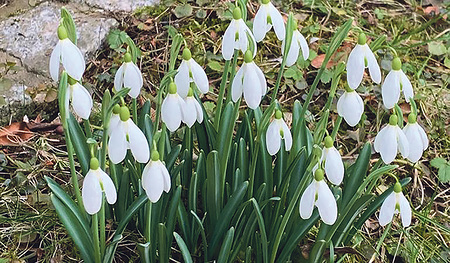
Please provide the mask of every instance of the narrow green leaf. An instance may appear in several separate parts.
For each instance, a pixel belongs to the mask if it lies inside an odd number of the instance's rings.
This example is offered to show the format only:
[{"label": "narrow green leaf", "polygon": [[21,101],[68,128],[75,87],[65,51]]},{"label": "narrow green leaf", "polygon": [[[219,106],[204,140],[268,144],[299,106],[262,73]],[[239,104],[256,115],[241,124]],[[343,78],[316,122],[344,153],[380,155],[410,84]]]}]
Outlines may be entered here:
[{"label": "narrow green leaf", "polygon": [[197,216],[195,212],[191,210],[192,211],[190,211],[193,216],[194,220],[193,221],[199,226],[202,239],[204,258],[204,262],[207,262],[208,248],[208,242],[203,224],[199,217]]},{"label": "narrow green leaf", "polygon": [[176,61],[181,48],[181,44],[182,44],[184,39],[182,35],[181,34],[177,34],[173,37],[172,42],[172,43],[170,51],[169,66],[169,70],[174,70]]},{"label": "narrow green leaf", "polygon": [[[171,242],[167,242],[167,231],[165,226],[163,223],[159,223],[158,225],[158,229],[159,243],[158,241],[159,247],[159,251],[158,249],[159,255],[159,262],[164,263],[168,263],[169,261],[169,256],[168,252],[170,251],[170,246]],[[172,235],[169,236],[172,237]]]},{"label": "narrow green leaf", "polygon": [[79,163],[82,169],[83,175],[86,175],[89,170],[90,154],[89,147],[86,143],[87,139],[80,125],[72,114],[70,112],[68,120],[68,127],[69,135]]},{"label": "narrow green leaf", "polygon": [[224,184],[222,184],[221,180],[220,167],[218,155],[218,151],[211,151],[207,157],[206,166],[207,200],[206,206],[207,210],[206,210],[210,218],[209,223],[212,229],[213,227],[213,223],[218,221],[220,212],[221,212],[223,203]]},{"label": "narrow green leaf", "polygon": [[251,200],[253,205],[256,212],[258,222],[261,233],[261,244],[263,252],[263,262],[267,263],[269,259],[268,256],[268,244],[265,226],[264,220],[262,215],[261,211],[257,202],[253,197]]},{"label": "narrow green leaf", "polygon": [[173,232],[173,236],[174,236],[177,243],[180,248],[183,258],[185,263],[193,263],[192,258],[188,249],[186,245],[186,244],[181,236],[175,232]]},{"label": "narrow green leaf", "polygon": [[224,241],[220,250],[219,256],[217,262],[218,263],[226,263],[228,262],[228,258],[230,253],[234,237],[234,227],[231,227],[228,231],[225,237]]}]

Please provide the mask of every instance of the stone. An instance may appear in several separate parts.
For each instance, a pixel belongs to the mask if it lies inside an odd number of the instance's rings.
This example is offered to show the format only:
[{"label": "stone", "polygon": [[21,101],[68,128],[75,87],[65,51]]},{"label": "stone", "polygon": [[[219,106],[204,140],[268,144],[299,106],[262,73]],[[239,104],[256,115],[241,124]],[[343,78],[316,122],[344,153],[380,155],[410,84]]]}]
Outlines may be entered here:
[{"label": "stone", "polygon": [[73,2],[83,3],[92,7],[100,8],[101,9],[112,12],[132,12],[139,8],[146,6],[151,6],[156,4],[160,1],[156,0],[102,0],[73,0]]}]

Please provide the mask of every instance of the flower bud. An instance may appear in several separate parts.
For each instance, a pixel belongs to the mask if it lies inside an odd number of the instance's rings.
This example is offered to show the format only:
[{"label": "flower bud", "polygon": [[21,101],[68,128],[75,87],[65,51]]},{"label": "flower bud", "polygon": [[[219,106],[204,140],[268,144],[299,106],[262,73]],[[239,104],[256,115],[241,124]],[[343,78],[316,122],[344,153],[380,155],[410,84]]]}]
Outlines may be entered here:
[{"label": "flower bud", "polygon": [[177,87],[175,83],[173,82],[172,81],[169,85],[168,90],[169,94],[176,94],[177,92]]},{"label": "flower bud", "polygon": [[99,167],[99,162],[97,158],[93,157],[90,160],[90,169],[93,170],[97,170]]},{"label": "flower bud", "polygon": [[191,51],[187,48],[184,48],[182,54],[182,59],[185,60],[190,60],[192,57]]},{"label": "flower bud", "polygon": [[324,142],[326,148],[330,148],[333,147],[333,140],[331,136],[326,136]]},{"label": "flower bud", "polygon": [[319,169],[316,170],[314,176],[316,181],[320,181],[324,179],[324,172],[323,170],[319,168]]},{"label": "flower bud", "polygon": [[130,117],[130,113],[129,109],[125,106],[122,106],[120,109],[120,117],[121,121],[126,122]]},{"label": "flower bud", "polygon": [[249,50],[248,49],[245,53],[244,58],[244,62],[247,63],[251,63],[253,60],[253,55],[251,51]]},{"label": "flower bud", "polygon": [[269,4],[270,2],[270,0],[262,0],[262,4]]},{"label": "flower bud", "polygon": [[361,45],[365,45],[367,40],[366,37],[365,33],[360,33],[358,37],[358,44]]},{"label": "flower bud", "polygon": [[396,182],[394,186],[394,192],[396,193],[400,193],[402,191],[402,187],[400,183],[398,182]]},{"label": "flower bud", "polygon": [[412,124],[415,123],[416,123],[417,119],[417,117],[414,113],[410,113],[408,117],[408,123]]},{"label": "flower bud", "polygon": [[131,54],[127,52],[126,54],[125,52],[124,58],[124,62],[127,63],[131,62],[132,60],[132,58]]},{"label": "flower bud", "polygon": [[398,118],[397,115],[393,114],[390,116],[389,123],[391,125],[396,126],[398,122]]},{"label": "flower bud", "polygon": [[392,70],[396,70],[396,71],[401,69],[402,64],[399,58],[397,57],[396,56],[392,62]]},{"label": "flower bud", "polygon": [[281,119],[282,117],[282,112],[280,110],[276,110],[275,114],[275,118],[277,119]]},{"label": "flower bud", "polygon": [[71,86],[76,84],[78,82],[76,80],[69,76],[68,77],[68,84],[71,85]]},{"label": "flower bud", "polygon": [[115,114],[119,114],[121,109],[120,105],[118,104],[116,104],[113,108],[113,113]]},{"label": "flower bud", "polygon": [[62,25],[60,25],[57,30],[58,37],[60,40],[64,40],[64,39],[68,38],[68,34],[66,28]]},{"label": "flower bud", "polygon": [[239,7],[235,7],[233,11],[233,19],[236,20],[241,19],[242,17],[241,11]]},{"label": "flower bud", "polygon": [[151,154],[151,160],[154,161],[158,161],[160,158],[160,156],[158,152],[159,151],[153,150]]}]

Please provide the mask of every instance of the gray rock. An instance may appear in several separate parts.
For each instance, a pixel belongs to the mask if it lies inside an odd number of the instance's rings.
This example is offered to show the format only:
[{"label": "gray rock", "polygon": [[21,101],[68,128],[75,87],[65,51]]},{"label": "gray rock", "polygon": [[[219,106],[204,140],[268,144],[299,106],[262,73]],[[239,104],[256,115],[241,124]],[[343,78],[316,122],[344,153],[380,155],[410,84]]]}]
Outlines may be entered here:
[{"label": "gray rock", "polygon": [[151,6],[157,4],[160,0],[73,0],[73,2],[84,3],[90,6],[102,9],[107,11],[114,12],[132,12],[141,7],[147,6]]},{"label": "gray rock", "polygon": [[[58,40],[56,30],[59,24],[61,6],[56,3],[45,3],[25,13],[8,19],[4,21],[0,22],[0,50],[1,50],[21,60],[23,66],[29,71],[44,75],[49,77],[48,68],[49,58],[52,51]],[[111,18],[105,18],[93,13],[88,14],[73,12],[70,7],[67,7],[72,14],[77,28],[79,42],[78,45],[87,58],[95,52],[101,45],[111,28],[117,25],[117,21]]]}]

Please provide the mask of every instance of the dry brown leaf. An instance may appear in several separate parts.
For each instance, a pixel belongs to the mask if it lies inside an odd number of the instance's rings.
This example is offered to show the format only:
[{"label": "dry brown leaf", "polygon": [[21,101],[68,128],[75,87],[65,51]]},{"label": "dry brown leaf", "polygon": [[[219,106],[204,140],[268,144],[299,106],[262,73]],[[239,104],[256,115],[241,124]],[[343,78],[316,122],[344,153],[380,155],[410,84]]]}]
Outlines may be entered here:
[{"label": "dry brown leaf", "polygon": [[26,123],[22,122],[15,122],[8,126],[4,127],[0,127],[0,145],[5,146],[16,146],[22,143],[27,141],[33,137],[34,133],[29,130]]}]

